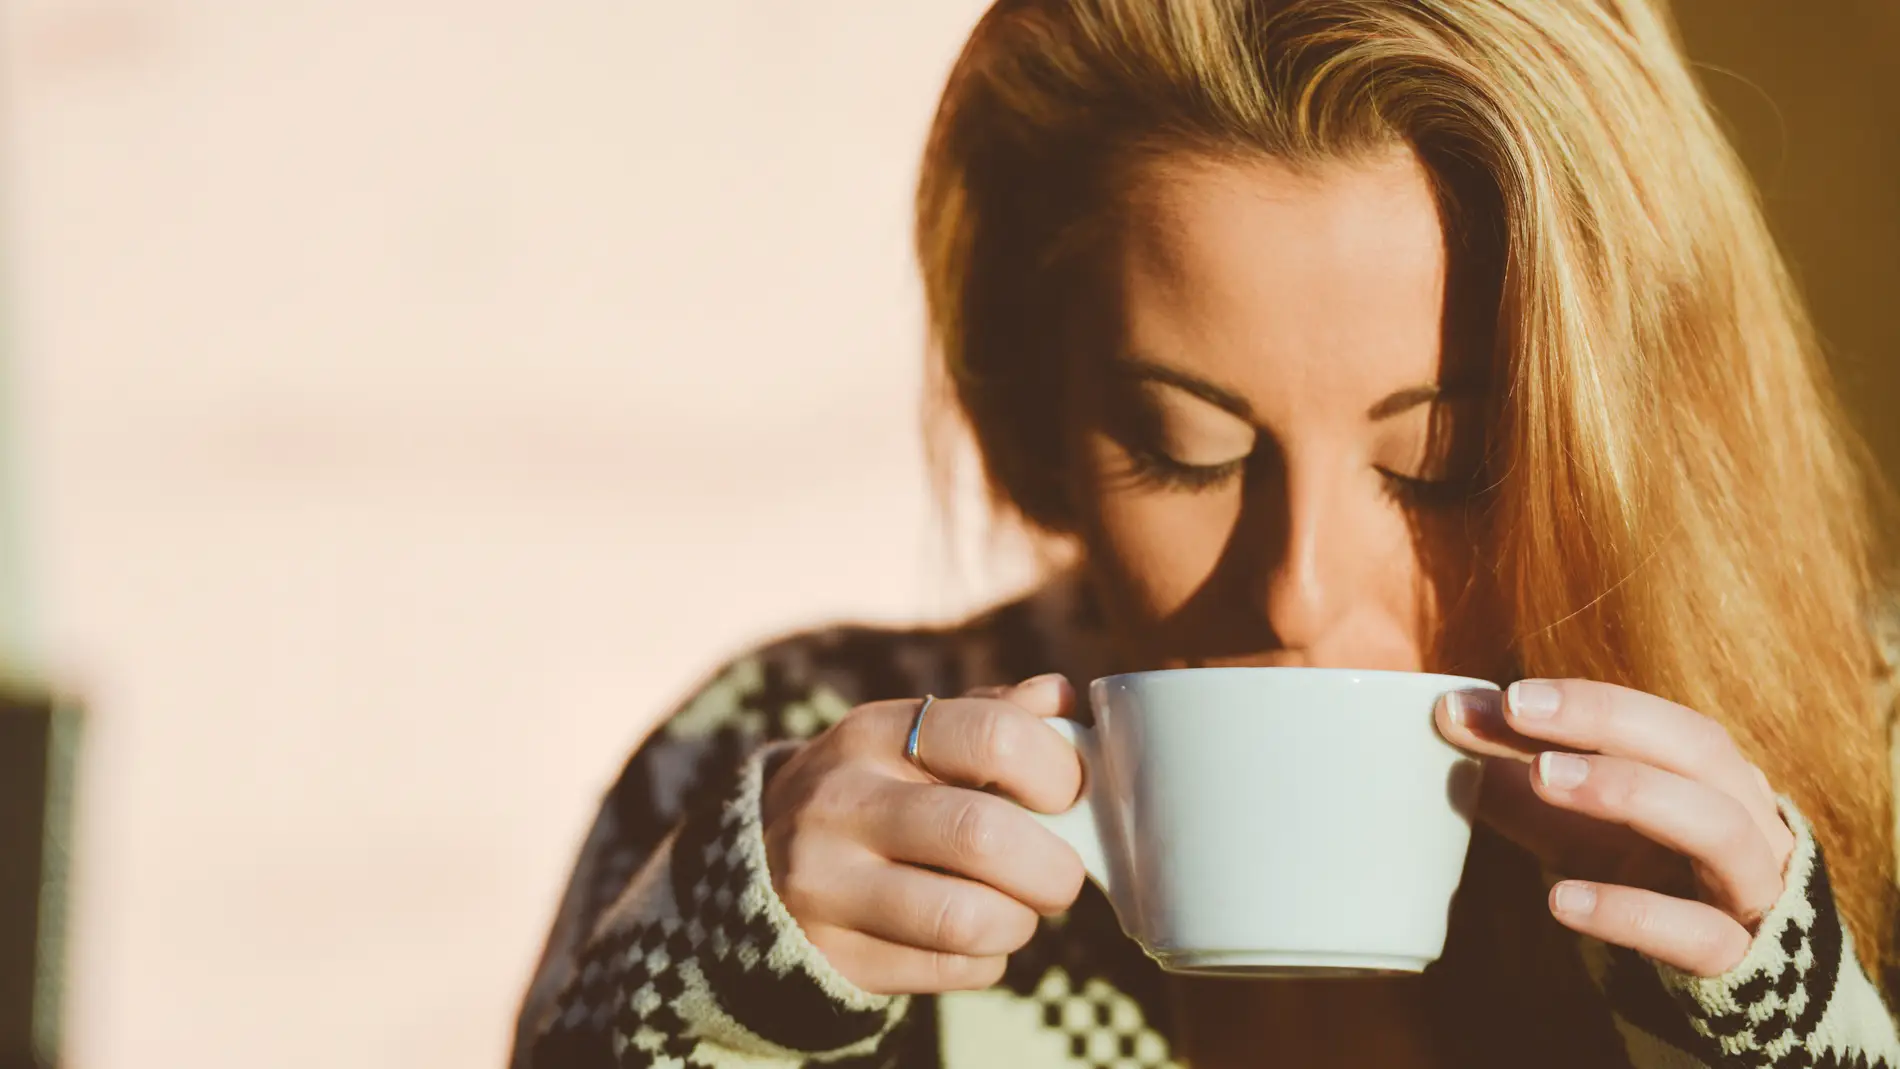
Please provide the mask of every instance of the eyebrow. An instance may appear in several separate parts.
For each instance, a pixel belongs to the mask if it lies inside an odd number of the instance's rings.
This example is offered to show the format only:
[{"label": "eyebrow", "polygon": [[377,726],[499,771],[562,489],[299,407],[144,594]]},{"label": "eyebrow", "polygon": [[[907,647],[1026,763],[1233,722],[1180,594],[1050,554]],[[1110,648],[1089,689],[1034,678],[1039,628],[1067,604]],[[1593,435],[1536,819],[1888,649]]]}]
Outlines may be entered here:
[{"label": "eyebrow", "polygon": [[[1256,422],[1250,404],[1236,392],[1178,369],[1133,355],[1122,355],[1116,359],[1123,372],[1138,381],[1153,381],[1179,389],[1249,422]],[[1372,422],[1385,421],[1425,404],[1441,400],[1462,398],[1478,392],[1475,384],[1464,379],[1443,383],[1429,383],[1403,388],[1375,403],[1367,412],[1367,419]]]},{"label": "eyebrow", "polygon": [[1256,421],[1250,404],[1238,394],[1221,386],[1171,367],[1153,362],[1138,356],[1122,355],[1116,361],[1126,375],[1138,381],[1152,381],[1177,388],[1251,423]]},{"label": "eyebrow", "polygon": [[1455,378],[1444,382],[1423,384],[1399,390],[1375,404],[1367,412],[1368,421],[1377,422],[1387,420],[1425,404],[1441,401],[1465,400],[1482,394],[1483,390],[1481,383],[1471,378]]},{"label": "eyebrow", "polygon": [[1399,390],[1378,402],[1368,410],[1367,417],[1369,421],[1378,422],[1392,418],[1419,406],[1438,400],[1445,391],[1436,384],[1424,384]]}]

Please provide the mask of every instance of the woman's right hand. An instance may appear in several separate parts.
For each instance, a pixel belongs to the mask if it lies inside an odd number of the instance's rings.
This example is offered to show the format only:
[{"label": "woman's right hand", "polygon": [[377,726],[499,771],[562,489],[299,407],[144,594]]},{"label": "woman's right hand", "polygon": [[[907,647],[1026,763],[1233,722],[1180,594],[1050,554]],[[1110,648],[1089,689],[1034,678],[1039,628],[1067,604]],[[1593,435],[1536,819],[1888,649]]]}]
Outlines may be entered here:
[{"label": "woman's right hand", "polygon": [[1056,915],[1074,903],[1085,874],[1076,852],[1007,797],[1041,813],[1060,813],[1076,801],[1083,777],[1079,756],[1067,740],[1039,720],[1064,715],[1074,700],[1064,677],[1050,675],[933,703],[924,719],[918,749],[927,774],[905,759],[904,748],[919,701],[888,701],[861,705],[788,758],[767,784],[761,810],[770,877],[781,900],[831,965],[861,989],[880,994],[916,994],[986,988],[1001,980],[1008,958],[1035,933],[1039,915]]}]

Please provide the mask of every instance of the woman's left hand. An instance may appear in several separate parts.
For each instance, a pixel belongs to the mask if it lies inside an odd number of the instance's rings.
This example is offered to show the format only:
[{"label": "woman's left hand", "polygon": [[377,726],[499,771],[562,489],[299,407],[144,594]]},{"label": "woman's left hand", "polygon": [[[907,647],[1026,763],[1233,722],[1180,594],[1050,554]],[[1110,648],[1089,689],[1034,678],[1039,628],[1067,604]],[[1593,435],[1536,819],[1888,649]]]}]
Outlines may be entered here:
[{"label": "woman's left hand", "polygon": [[1795,839],[1762,772],[1741,755],[1722,726],[1695,711],[1636,690],[1584,680],[1524,680],[1505,692],[1461,691],[1440,700],[1437,726],[1449,741],[1486,759],[1478,817],[1567,878],[1552,890],[1549,907],[1561,924],[1699,976],[1717,976],[1741,963],[1759,921],[1780,897]]}]

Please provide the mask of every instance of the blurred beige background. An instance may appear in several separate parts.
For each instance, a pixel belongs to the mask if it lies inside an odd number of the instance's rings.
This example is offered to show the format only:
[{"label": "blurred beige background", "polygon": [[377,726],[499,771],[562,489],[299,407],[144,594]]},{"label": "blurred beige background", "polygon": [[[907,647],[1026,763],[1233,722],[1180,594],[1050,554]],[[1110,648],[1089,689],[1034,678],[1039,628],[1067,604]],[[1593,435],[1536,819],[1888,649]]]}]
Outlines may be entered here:
[{"label": "blurred beige background", "polygon": [[[915,158],[939,83],[982,0],[594,0],[534,5],[475,0],[3,0],[6,339],[31,586],[12,606],[16,650],[84,687],[93,713],[85,758],[68,1054],[78,1069],[500,1065],[517,994],[592,803],[650,720],[726,653],[765,634],[829,618],[948,616],[1012,585],[1023,571],[1008,554],[982,567],[973,530],[936,537],[916,437],[920,322],[904,227]],[[1698,49],[1743,75],[1715,77],[1869,413],[1895,394],[1896,103],[1871,56],[1896,42],[1886,1],[1701,0],[1686,22]],[[1900,422],[1871,420],[1884,447],[1900,450]]]},{"label": "blurred beige background", "polygon": [[1007,580],[977,569],[943,582],[917,438],[921,322],[906,239],[908,187],[937,89],[980,4],[870,0],[518,3],[412,0],[21,1],[4,4],[9,350],[17,377],[37,645],[92,706],[83,783],[68,1054],[78,1069],[499,1066],[516,1000],[592,805],[650,719],[740,644],[830,617],[901,618],[954,612]]}]

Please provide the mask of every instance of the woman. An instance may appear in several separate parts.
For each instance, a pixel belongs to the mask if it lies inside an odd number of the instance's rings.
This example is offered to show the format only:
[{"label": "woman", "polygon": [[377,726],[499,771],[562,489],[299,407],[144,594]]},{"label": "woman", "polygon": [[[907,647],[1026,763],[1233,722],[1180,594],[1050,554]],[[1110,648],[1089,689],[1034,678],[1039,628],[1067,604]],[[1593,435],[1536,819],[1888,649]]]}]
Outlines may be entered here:
[{"label": "woman", "polygon": [[[1662,14],[1646,0],[1003,0],[982,21],[951,76],[924,160],[916,230],[942,382],[975,437],[995,497],[1081,562],[1030,598],[944,631],[829,630],[738,659],[636,752],[590,835],[523,1013],[517,1065],[1139,1066],[1257,1064],[1449,1066],[1900,1066],[1900,1043],[1875,981],[1894,953],[1887,713],[1863,469],[1822,382],[1813,338],[1746,183],[1692,82]],[[1513,682],[1505,699],[1453,694],[1437,712],[1441,732],[1489,762],[1480,818],[1445,957],[1421,978],[1341,984],[1194,982],[1163,976],[1124,938],[1073,854],[1021,810],[1062,811],[1081,782],[1076,756],[1037,719],[1079,714],[1070,684],[1110,670],[1219,663],[1447,670]]]}]

